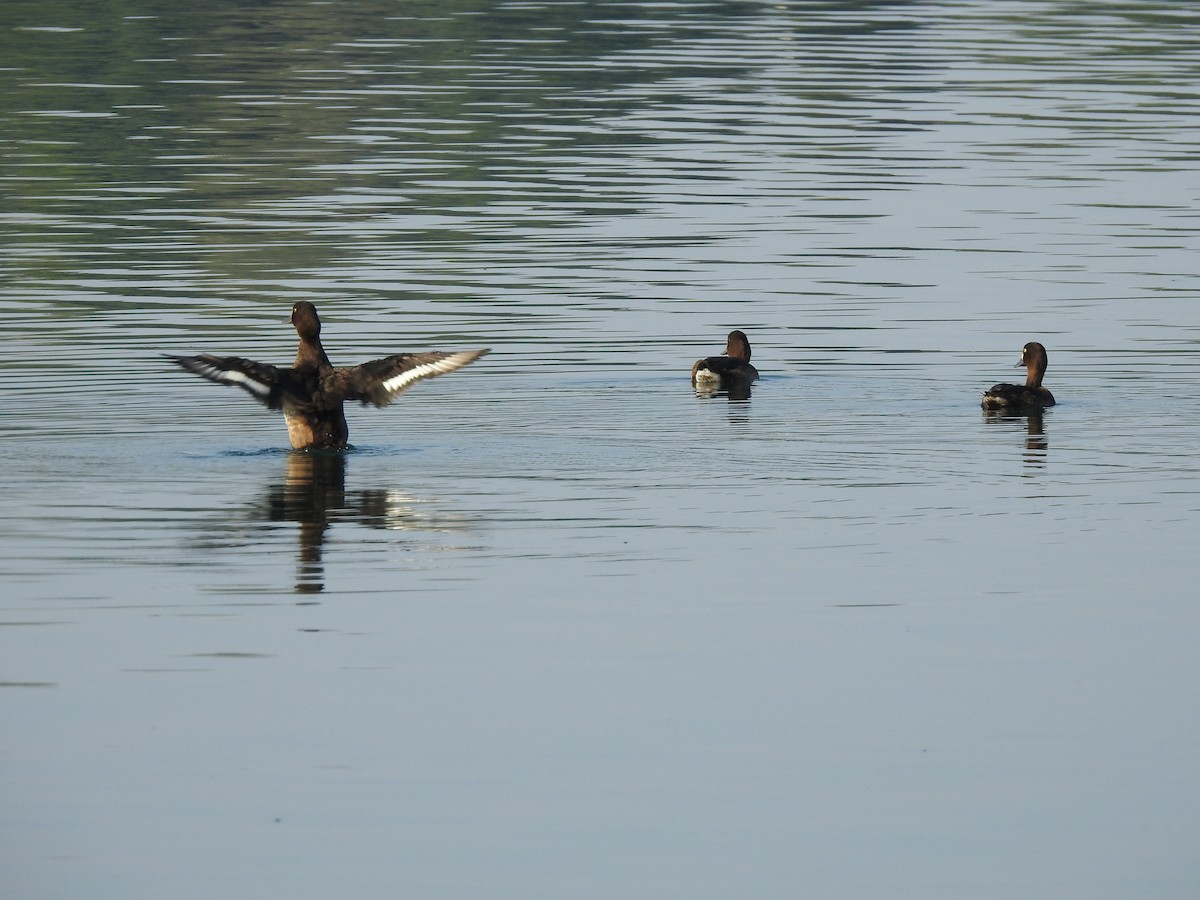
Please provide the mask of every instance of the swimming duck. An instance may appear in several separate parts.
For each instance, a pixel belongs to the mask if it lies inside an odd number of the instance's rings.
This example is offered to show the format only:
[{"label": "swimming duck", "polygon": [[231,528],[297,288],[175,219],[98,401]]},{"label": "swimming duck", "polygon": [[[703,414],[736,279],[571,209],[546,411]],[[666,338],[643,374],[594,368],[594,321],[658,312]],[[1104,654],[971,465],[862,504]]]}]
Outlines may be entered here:
[{"label": "swimming duck", "polygon": [[705,358],[696,361],[692,368],[691,377],[693,386],[698,389],[710,391],[745,387],[758,378],[759,372],[750,364],[751,350],[747,335],[738,329],[728,334],[725,355]]},{"label": "swimming duck", "polygon": [[1003,383],[995,385],[984,393],[981,406],[985,409],[1016,411],[1038,410],[1055,405],[1055,397],[1041,384],[1047,365],[1047,354],[1044,346],[1036,341],[1024,344],[1021,359],[1015,366],[1027,368],[1027,379],[1025,385],[1018,385]]},{"label": "swimming duck", "polygon": [[314,304],[301,300],[292,307],[291,321],[300,339],[295,363],[290,369],[240,358],[209,355],[167,357],[182,367],[213,382],[237,385],[271,409],[282,409],[293,449],[347,449],[348,428],[343,408],[344,400],[359,400],[364,405],[386,406],[417,381],[457,370],[490,351],[486,349],[451,352],[402,353],[366,362],[355,367],[333,367],[320,341],[321,324]]}]

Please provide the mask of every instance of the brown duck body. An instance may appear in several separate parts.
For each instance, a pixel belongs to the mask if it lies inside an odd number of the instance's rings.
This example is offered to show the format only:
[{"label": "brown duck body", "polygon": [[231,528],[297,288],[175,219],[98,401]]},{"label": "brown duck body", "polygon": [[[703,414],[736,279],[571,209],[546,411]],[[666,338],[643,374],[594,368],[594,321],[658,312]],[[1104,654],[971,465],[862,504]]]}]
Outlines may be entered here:
[{"label": "brown duck body", "polygon": [[347,449],[348,429],[343,403],[348,400],[384,407],[417,381],[454,371],[489,352],[485,349],[454,352],[435,352],[393,355],[351,367],[333,367],[320,341],[320,321],[313,304],[302,300],[293,306],[291,320],[300,339],[294,366],[285,368],[237,357],[222,357],[206,354],[191,357],[169,356],[179,366],[215,382],[240,386],[270,409],[283,410],[291,444],[294,449]]},{"label": "brown duck body", "polygon": [[1030,342],[1024,345],[1021,358],[1015,367],[1025,367],[1027,371],[1027,379],[1025,384],[1019,385],[1004,383],[997,384],[984,393],[981,405],[983,409],[996,410],[1005,410],[1016,412],[1042,409],[1055,405],[1055,399],[1052,393],[1041,384],[1048,364],[1046,348],[1037,342]]},{"label": "brown duck body", "polygon": [[751,349],[747,336],[741,330],[734,330],[728,335],[725,355],[705,358],[696,361],[692,367],[691,378],[693,386],[702,390],[727,390],[731,388],[746,387],[760,376],[758,372],[750,363]]}]

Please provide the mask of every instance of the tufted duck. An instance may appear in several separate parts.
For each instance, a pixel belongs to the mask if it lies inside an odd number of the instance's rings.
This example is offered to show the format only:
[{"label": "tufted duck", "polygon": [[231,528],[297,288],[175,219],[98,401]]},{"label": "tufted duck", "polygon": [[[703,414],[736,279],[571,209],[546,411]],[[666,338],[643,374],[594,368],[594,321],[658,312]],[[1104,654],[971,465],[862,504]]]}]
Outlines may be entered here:
[{"label": "tufted duck", "polygon": [[728,336],[725,355],[697,360],[693,366],[691,374],[692,383],[697,389],[709,391],[745,387],[758,378],[758,371],[750,364],[751,350],[747,336],[741,330],[733,330]]},{"label": "tufted duck", "polygon": [[1004,383],[994,385],[991,389],[984,393],[981,406],[985,409],[1010,411],[1015,412],[1036,410],[1055,405],[1055,400],[1050,391],[1043,387],[1041,383],[1047,366],[1047,356],[1045,347],[1039,342],[1030,342],[1024,345],[1021,358],[1016,367],[1024,366],[1027,370],[1027,380],[1024,386]]},{"label": "tufted duck", "polygon": [[385,406],[417,381],[457,370],[490,351],[483,349],[455,352],[432,352],[394,355],[350,367],[333,367],[320,341],[320,322],[314,304],[302,300],[292,307],[291,321],[300,337],[295,363],[290,369],[239,358],[208,355],[167,357],[180,366],[211,381],[237,385],[271,409],[283,409],[293,449],[347,449],[348,429],[342,402],[357,399],[365,405]]}]

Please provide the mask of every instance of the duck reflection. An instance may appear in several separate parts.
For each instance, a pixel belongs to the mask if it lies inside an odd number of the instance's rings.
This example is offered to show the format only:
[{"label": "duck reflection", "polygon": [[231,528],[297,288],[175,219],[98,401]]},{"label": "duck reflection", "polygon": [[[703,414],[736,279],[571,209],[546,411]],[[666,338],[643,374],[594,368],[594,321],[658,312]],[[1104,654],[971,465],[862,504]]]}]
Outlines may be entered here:
[{"label": "duck reflection", "polygon": [[732,424],[738,426],[749,425],[752,406],[750,402],[751,390],[749,382],[731,384],[727,389],[715,390],[705,390],[698,386],[695,390],[696,397],[705,400],[711,400],[724,397],[728,402],[726,407],[728,421]]},{"label": "duck reflection", "polygon": [[255,506],[252,515],[265,521],[297,523],[299,527],[295,592],[305,594],[322,592],[325,586],[323,555],[326,533],[334,522],[352,522],[369,527],[392,530],[458,530],[462,523],[455,519],[435,519],[416,510],[420,501],[394,490],[384,489],[366,489],[348,494],[345,487],[347,455],[341,452],[305,451],[289,452],[283,483],[268,487],[264,500]]},{"label": "duck reflection", "polygon": [[747,381],[731,382],[728,386],[718,390],[705,389],[698,384],[695,388],[695,393],[698,398],[705,399],[712,399],[718,397],[725,397],[730,401],[748,401],[751,397],[751,384]]},{"label": "duck reflection", "polygon": [[345,455],[339,452],[289,452],[284,483],[269,487],[264,504],[265,520],[275,522],[294,522],[299,524],[296,592],[301,593],[317,593],[324,589],[323,547],[326,533],[333,519],[346,508],[345,485]]},{"label": "duck reflection", "polygon": [[1040,468],[1045,466],[1048,453],[1048,442],[1044,425],[1044,413],[1040,410],[1032,410],[1023,415],[1015,415],[996,410],[984,410],[984,419],[987,424],[1000,425],[1024,426],[1026,431],[1025,450],[1023,454],[1024,464],[1030,467]]}]

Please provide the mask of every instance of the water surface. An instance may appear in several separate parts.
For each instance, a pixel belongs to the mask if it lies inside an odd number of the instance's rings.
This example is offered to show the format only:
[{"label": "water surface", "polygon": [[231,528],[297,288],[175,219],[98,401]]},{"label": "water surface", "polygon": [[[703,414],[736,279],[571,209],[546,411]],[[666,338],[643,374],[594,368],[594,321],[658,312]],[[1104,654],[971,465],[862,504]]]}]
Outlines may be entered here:
[{"label": "water surface", "polygon": [[[65,3],[10,3],[0,35],[4,360],[0,373],[5,526],[0,541],[1,862],[14,897],[183,897],[1195,897],[1199,796],[1192,570],[1198,476],[1196,13],[1180,3],[304,3],[261,5],[141,3],[87,11]],[[335,363],[409,350],[490,346],[492,354],[459,373],[419,385],[389,410],[350,410],[351,454],[291,454],[282,421],[243,396],[173,370],[160,354],[208,351],[286,363],[295,351],[287,310],[300,298],[318,303]],[[1040,417],[987,418],[977,402],[1033,338],[1047,344],[1057,406]],[[762,378],[746,400],[695,395],[686,372],[734,327],[748,331]]]}]

